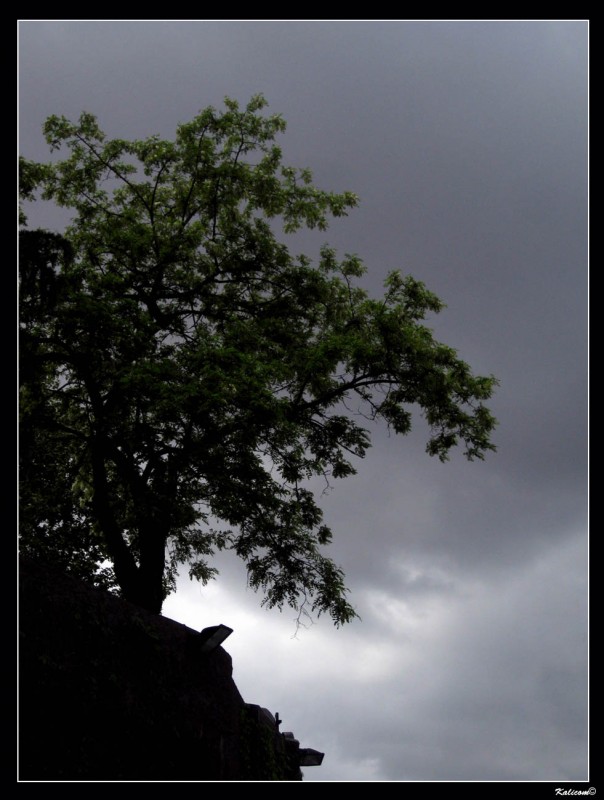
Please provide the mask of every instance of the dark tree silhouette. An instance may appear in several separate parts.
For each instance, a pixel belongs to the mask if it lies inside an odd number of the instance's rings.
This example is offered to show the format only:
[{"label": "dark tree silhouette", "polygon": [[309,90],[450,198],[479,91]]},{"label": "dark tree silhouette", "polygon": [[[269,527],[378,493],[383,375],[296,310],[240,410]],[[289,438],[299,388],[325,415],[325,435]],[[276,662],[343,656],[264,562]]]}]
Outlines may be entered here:
[{"label": "dark tree silhouette", "polygon": [[317,264],[290,253],[273,232],[279,222],[287,233],[304,226],[325,229],[329,216],[344,216],[357,198],[316,189],[308,171],[284,167],[274,137],[286,127],[279,116],[263,116],[264,100],[258,95],[243,110],[228,98],[223,113],[210,108],[177,129],[175,140],[107,140],[91,114],[82,114],[78,123],[51,116],[44,128],[50,147],[67,149],[66,159],[45,165],[23,161],[23,190],[30,199],[37,192],[74,212],[64,237],[30,231],[22,241],[23,547],[49,557],[53,549],[95,581],[99,566],[109,560],[123,596],[157,613],[173,584],[178,563],[189,563],[191,575],[205,582],[216,574],[209,560],[216,549],[231,549],[246,562],[250,585],[264,590],[267,605],[328,612],[337,625],[353,618],[340,569],[320,549],[332,538],[308,484],[315,475],[342,478],[355,472],[349,459],[362,456],[371,442],[358,417],[380,418],[400,435],[410,431],[412,408],[418,408],[431,428],[427,451],[443,460],[459,442],[470,460],[490,450],[494,419],[484,404],[495,386],[494,377],[476,377],[453,349],[436,341],[423,321],[427,312],[438,312],[443,304],[418,281],[392,271],[382,297],[373,299],[354,282],[365,270],[358,257],[323,248]]}]

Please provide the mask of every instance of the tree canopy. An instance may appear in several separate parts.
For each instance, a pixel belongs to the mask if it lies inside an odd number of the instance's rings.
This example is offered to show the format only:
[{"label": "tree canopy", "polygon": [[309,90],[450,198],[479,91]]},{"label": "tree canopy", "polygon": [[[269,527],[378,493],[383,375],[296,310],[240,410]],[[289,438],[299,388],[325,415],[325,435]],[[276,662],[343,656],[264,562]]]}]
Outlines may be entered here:
[{"label": "tree canopy", "polygon": [[189,564],[190,575],[205,582],[216,575],[210,559],[217,549],[230,549],[245,561],[250,586],[264,591],[264,603],[330,614],[337,625],[356,616],[346,597],[343,571],[321,550],[332,538],[310,486],[313,477],[341,478],[356,472],[352,462],[371,445],[365,419],[381,419],[398,434],[409,433],[415,407],[431,428],[427,451],[443,460],[460,443],[468,460],[495,449],[489,438],[496,422],[484,403],[492,394],[495,378],[475,376],[452,348],[436,341],[423,320],[444,306],[422,283],[395,270],[387,278],[383,295],[375,300],[357,283],[365,268],[357,255],[339,256],[325,245],[316,264],[304,255],[293,255],[274,233],[303,227],[325,229],[330,217],[343,216],[357,202],[353,193],[331,193],[314,187],[310,171],[283,166],[275,137],[286,128],[282,117],[264,114],[265,100],[258,95],[244,108],[227,98],[223,112],[208,107],[190,122],[177,126],[175,141],[106,139],[93,115],[84,112],[77,123],[53,115],[44,125],[48,145],[67,157],[42,165],[22,159],[21,191],[28,200],[38,195],[72,211],[72,222],[63,234],[24,230],[21,243],[22,551],[56,559],[95,582],[117,583],[124,597],[158,613],[181,564]]}]

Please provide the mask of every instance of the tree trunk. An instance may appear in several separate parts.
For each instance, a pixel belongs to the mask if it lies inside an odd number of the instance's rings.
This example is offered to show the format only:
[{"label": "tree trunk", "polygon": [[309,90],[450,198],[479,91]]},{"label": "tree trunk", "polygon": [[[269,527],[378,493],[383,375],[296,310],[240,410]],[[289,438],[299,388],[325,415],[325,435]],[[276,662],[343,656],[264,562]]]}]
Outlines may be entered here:
[{"label": "tree trunk", "polygon": [[94,491],[92,504],[94,516],[106,543],[108,553],[113,563],[114,572],[123,597],[127,600],[153,613],[160,614],[164,598],[163,577],[165,565],[165,545],[168,537],[160,525],[142,524],[139,537],[139,566],[126,541],[111,509],[110,496],[107,478],[103,444],[97,440],[92,443],[91,452]]},{"label": "tree trunk", "polygon": [[132,592],[137,582],[138,569],[133,555],[123,538],[122,534],[111,508],[105,463],[104,452],[102,445],[98,440],[94,440],[91,445],[91,454],[93,485],[92,509],[95,518],[106,544],[108,553],[112,561],[116,579],[125,596]]},{"label": "tree trunk", "polygon": [[160,527],[146,526],[140,530],[140,564],[138,570],[138,599],[131,600],[155,614],[160,614],[165,596],[163,581],[165,566],[165,545],[168,537]]}]

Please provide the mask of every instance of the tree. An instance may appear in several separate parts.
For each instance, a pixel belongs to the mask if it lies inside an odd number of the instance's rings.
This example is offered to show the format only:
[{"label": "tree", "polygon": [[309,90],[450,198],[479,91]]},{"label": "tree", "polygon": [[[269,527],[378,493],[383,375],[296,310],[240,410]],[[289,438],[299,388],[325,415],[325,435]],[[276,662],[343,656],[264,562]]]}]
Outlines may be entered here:
[{"label": "tree", "polygon": [[309,485],[313,477],[341,478],[356,472],[349,458],[362,457],[371,442],[358,417],[381,418],[399,435],[410,431],[412,407],[418,406],[431,428],[427,451],[445,461],[450,448],[462,442],[467,459],[484,458],[495,422],[484,403],[492,394],[495,378],[475,376],[453,349],[436,341],[422,320],[444,306],[421,282],[393,271],[387,278],[383,298],[373,299],[355,283],[365,270],[357,255],[338,256],[325,245],[315,266],[305,255],[293,256],[273,232],[279,222],[286,233],[304,227],[325,229],[329,216],[341,217],[357,202],[353,193],[333,194],[314,187],[310,172],[283,166],[275,138],[286,126],[280,116],[264,116],[265,99],[258,95],[243,109],[228,98],[223,113],[210,108],[177,129],[175,140],[107,140],[92,115],[83,113],[77,123],[51,116],[44,128],[51,149],[67,149],[69,157],[48,165],[22,161],[24,196],[40,195],[72,210],[73,220],[63,236],[27,231],[22,249],[23,454],[23,497],[26,549],[71,551],[76,564],[93,579],[100,564],[109,559],[123,596],[157,613],[181,563],[189,563],[191,576],[207,582],[217,572],[208,561],[217,549],[231,549],[246,562],[250,586],[264,590],[266,604],[329,613],[338,625],[356,616],[347,600],[342,571],[320,549],[332,539]]},{"label": "tree", "polygon": [[[72,252],[68,241],[59,235],[43,231],[21,230],[19,247],[21,347],[20,370],[21,385],[20,476],[21,497],[20,512],[20,550],[23,555],[42,558],[104,588],[111,588],[116,584],[111,569],[99,566],[107,557],[85,514],[80,513],[72,489],[81,469],[68,438],[55,435],[62,430],[55,415],[56,408],[48,402],[48,393],[53,390],[57,368],[56,360],[48,358],[44,338],[40,334],[51,321],[59,306],[59,298],[65,291],[65,277],[60,271],[61,264],[71,261]],[[21,192],[26,195],[27,174],[21,175]],[[22,164],[26,173],[28,164]]]}]

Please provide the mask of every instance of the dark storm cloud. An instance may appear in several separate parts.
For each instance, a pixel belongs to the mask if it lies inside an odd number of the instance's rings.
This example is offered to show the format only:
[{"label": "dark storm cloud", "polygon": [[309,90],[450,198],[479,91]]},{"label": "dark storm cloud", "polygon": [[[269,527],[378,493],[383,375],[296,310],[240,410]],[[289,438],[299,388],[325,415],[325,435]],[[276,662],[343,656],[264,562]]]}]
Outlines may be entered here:
[{"label": "dark storm cloud", "polygon": [[201,590],[190,584],[183,586],[184,614],[200,614],[199,592],[212,619],[226,614],[235,629],[228,648],[234,657],[235,677],[245,697],[277,710],[305,744],[328,753],[322,769],[307,773],[307,779],[460,780],[581,780],[586,778],[586,557],[584,536],[578,532],[520,568],[495,577],[445,580],[439,571],[406,573],[406,586],[423,584],[418,592],[392,592],[378,584],[361,593],[364,621],[336,634],[323,625],[315,626],[292,640],[293,621],[270,614],[260,624],[240,586],[229,591],[234,601],[220,588]]},{"label": "dark storm cloud", "polygon": [[[242,650],[232,636],[237,678],[250,701],[289,706],[292,729],[332,757],[309,778],[392,779],[577,779],[585,776],[585,536],[586,526],[587,26],[585,22],[490,23],[198,22],[23,22],[20,27],[20,149],[28,158],[47,158],[40,130],[46,115],[92,111],[112,137],[172,136],[176,125],[228,94],[243,102],[259,91],[289,123],[281,142],[286,163],[310,167],[321,188],[357,192],[361,205],[326,233],[291,236],[293,250],[315,253],[322,241],[361,256],[369,269],[364,284],[377,293],[388,270],[399,268],[420,278],[447,303],[447,309],[427,323],[480,373],[494,373],[502,382],[491,405],[501,424],[494,435],[499,450],[483,463],[467,464],[458,453],[444,466],[424,454],[427,432],[420,419],[406,441],[372,428],[374,445],[355,477],[334,485],[322,502],[336,538],[330,552],[347,574],[352,600],[364,621],[336,633],[324,621],[293,645],[274,618],[256,609],[259,597],[239,589],[246,576],[225,558],[218,606],[241,621]],[[274,642],[274,673],[258,662],[243,629],[255,629]],[[195,620],[215,595],[183,582],[179,597]],[[292,687],[312,680],[312,696],[292,699]]]},{"label": "dark storm cloud", "polygon": [[[399,650],[392,658],[385,652],[385,670],[370,670],[365,679],[349,679],[343,658],[338,664],[342,671],[337,687],[326,685],[305,723],[316,738],[329,715],[336,715],[347,734],[348,757],[379,762],[378,773],[390,780],[577,780],[586,779],[586,698],[585,649],[586,625],[576,625],[577,617],[586,613],[585,549],[580,536],[551,551],[549,557],[507,579],[466,585],[442,603],[437,594],[430,600],[387,608],[386,594],[375,611],[390,622],[388,642]],[[369,614],[364,624],[374,631],[375,617]],[[367,654],[359,646],[355,656],[361,661]],[[315,708],[329,708],[323,719]],[[380,630],[374,645],[384,638]]]}]

